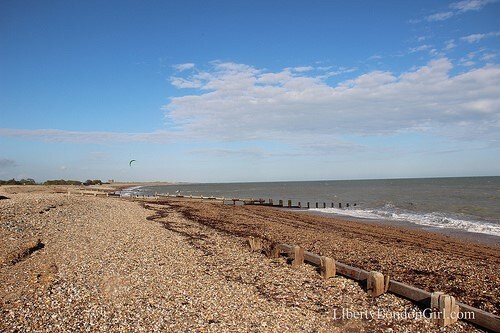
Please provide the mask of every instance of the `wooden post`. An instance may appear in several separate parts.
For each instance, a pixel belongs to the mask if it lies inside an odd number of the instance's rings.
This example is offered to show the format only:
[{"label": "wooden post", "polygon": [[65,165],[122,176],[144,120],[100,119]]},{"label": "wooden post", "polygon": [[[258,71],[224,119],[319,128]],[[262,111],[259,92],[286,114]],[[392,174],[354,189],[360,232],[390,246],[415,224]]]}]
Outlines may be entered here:
[{"label": "wooden post", "polygon": [[310,209],[310,204],[311,203],[307,202],[307,209]]},{"label": "wooden post", "polygon": [[334,208],[334,203],[332,201],[331,205],[331,208]]},{"label": "wooden post", "polygon": [[385,291],[385,287],[384,278],[383,274],[379,273],[380,272],[370,271],[367,280],[367,291],[369,296],[372,297],[376,297],[384,293]]},{"label": "wooden post", "polygon": [[280,244],[276,243],[273,243],[269,245],[269,246],[266,250],[266,254],[268,258],[272,259],[276,259],[279,258],[279,257],[281,250]]},{"label": "wooden post", "polygon": [[342,208],[342,203],[339,202],[338,207],[341,208]]},{"label": "wooden post", "polygon": [[291,253],[292,263],[292,267],[297,267],[303,264],[304,262],[304,248],[301,247],[296,245],[297,246],[293,246],[293,252]]},{"label": "wooden post", "polygon": [[326,208],[326,203],[324,201],[323,205],[323,208]]},{"label": "wooden post", "polygon": [[440,326],[446,326],[456,322],[458,318],[459,306],[455,304],[455,299],[453,296],[447,295],[441,292],[432,292],[431,295],[431,307],[433,311],[432,317],[432,321]]},{"label": "wooden post", "polygon": [[321,256],[320,271],[320,273],[324,280],[335,276],[336,272],[335,264],[335,260],[331,258],[323,256]]},{"label": "wooden post", "polygon": [[269,199],[269,203],[272,207],[273,205],[273,199]]},{"label": "wooden post", "polygon": [[247,241],[250,247],[250,249],[252,252],[261,251],[262,249],[262,243],[261,239],[250,236],[251,237],[248,237]]},{"label": "wooden post", "polygon": [[298,205],[298,207],[301,208],[301,202],[299,200]]},{"label": "wooden post", "polygon": [[283,200],[279,200],[279,204],[277,204],[281,207],[283,207]]},{"label": "wooden post", "polygon": [[290,200],[288,200],[288,208],[291,208],[292,204],[292,201]]},{"label": "wooden post", "polygon": [[318,208],[318,202],[316,202],[316,208]]}]

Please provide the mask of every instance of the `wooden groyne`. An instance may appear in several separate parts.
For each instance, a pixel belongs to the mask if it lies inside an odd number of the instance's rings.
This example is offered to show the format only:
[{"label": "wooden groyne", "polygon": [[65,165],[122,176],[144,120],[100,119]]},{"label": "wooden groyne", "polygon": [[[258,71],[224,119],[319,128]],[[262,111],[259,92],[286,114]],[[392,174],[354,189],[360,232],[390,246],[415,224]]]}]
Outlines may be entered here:
[{"label": "wooden groyne", "polygon": [[119,196],[119,195],[109,191],[93,189],[88,189],[90,190],[84,189],[72,189],[74,190],[69,190],[67,191],[67,195],[76,195],[85,196],[83,195],[90,196],[103,196],[107,197],[112,196]]},{"label": "wooden groyne", "polygon": [[[166,193],[166,194],[155,193],[154,198],[182,198],[193,199],[222,202],[223,204],[242,205],[255,205],[286,208],[305,209],[305,208],[310,209],[313,205],[309,202],[303,203],[299,201],[295,202],[289,199],[285,201],[279,199],[277,203],[271,198],[267,200],[262,198],[257,199],[251,198],[233,198],[210,196],[203,196],[183,195]],[[356,207],[358,203],[348,203],[336,202],[338,203],[330,202],[314,202],[314,207],[317,208],[343,208]],[[152,198],[149,196],[134,196],[137,197]]]},{"label": "wooden groyne", "polygon": [[455,297],[439,292],[429,292],[404,283],[393,280],[387,275],[374,271],[368,271],[339,262],[332,258],[318,255],[296,245],[282,244],[275,243],[264,246],[264,241],[258,238],[248,237],[247,241],[251,251],[264,253],[268,258],[277,258],[283,254],[289,258],[292,268],[305,263],[318,267],[322,278],[327,279],[339,274],[359,282],[364,287],[369,297],[377,297],[388,292],[412,301],[421,307],[425,309],[423,313],[434,323],[440,326],[448,326],[459,320],[463,320],[493,332],[500,332],[500,317],[496,315],[456,301]]}]

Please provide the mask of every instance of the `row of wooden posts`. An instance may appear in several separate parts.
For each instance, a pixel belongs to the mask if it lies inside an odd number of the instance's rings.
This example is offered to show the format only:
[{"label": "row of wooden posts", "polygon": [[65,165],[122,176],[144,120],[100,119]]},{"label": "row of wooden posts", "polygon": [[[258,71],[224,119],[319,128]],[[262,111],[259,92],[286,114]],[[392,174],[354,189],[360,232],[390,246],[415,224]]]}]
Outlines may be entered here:
[{"label": "row of wooden posts", "polygon": [[[156,192],[154,195],[134,195],[135,198],[158,198],[162,197],[169,198],[182,198],[197,199],[211,201],[222,201],[223,203],[232,202],[234,205],[239,202],[245,205],[258,205],[293,208],[303,208],[301,202],[299,202],[295,205],[292,204],[292,200],[288,200],[286,205],[284,204],[284,200],[280,200],[275,205],[273,199],[268,199],[267,203],[265,199],[259,198],[261,199],[228,198],[224,197],[206,196],[200,195],[200,196],[172,194],[168,193],[164,194]],[[109,193],[109,192],[98,190],[68,190],[67,194],[85,195],[102,196],[122,196],[121,194],[117,194],[114,192]],[[315,204],[315,208],[325,208],[329,207],[334,208],[338,206],[338,208],[351,207],[351,203],[340,203],[336,204],[332,202],[328,206],[326,202],[321,203],[317,202]],[[307,205],[304,207],[311,208],[311,203],[307,201]],[[355,202],[352,206],[358,206]]]},{"label": "row of wooden posts", "polygon": [[[263,199],[249,199],[231,198],[208,196],[187,196],[155,193],[154,196],[139,195],[133,196],[139,198],[157,198],[161,197],[182,198],[197,199],[213,201],[220,201],[224,203],[231,202],[235,205],[238,201],[246,205],[257,205],[277,207],[294,208],[305,208],[310,209],[312,205],[308,201],[305,207],[303,207],[301,202],[299,202],[295,205],[292,204],[292,200],[288,200],[286,206],[283,200],[279,200],[275,205],[273,199],[268,199],[268,203]],[[68,191],[67,194],[87,195],[100,196],[117,196],[117,194],[102,191],[88,190],[77,190],[75,191]],[[315,208],[325,208],[329,207],[334,208],[347,208],[351,207],[351,203],[340,203],[336,204],[332,202],[328,206],[326,202],[321,203],[317,202],[315,204]],[[353,207],[358,205],[354,202]]]},{"label": "row of wooden posts", "polygon": [[[279,200],[277,205],[274,204],[273,199],[268,199],[267,204],[264,199],[260,199],[256,200],[252,199],[248,200],[244,199],[230,199],[231,202],[232,200],[235,205],[237,201],[241,201],[245,204],[252,205],[259,205],[272,206],[292,208],[303,208],[300,201],[295,205],[292,204],[292,200],[288,200],[286,207],[283,200]],[[332,202],[328,206],[326,202],[324,202],[320,205],[320,202],[315,202],[315,208],[321,208],[319,207],[325,208],[329,207],[334,208],[338,206],[339,209],[344,207],[348,208],[352,205],[349,203],[344,204],[340,202],[336,205],[336,204]],[[309,209],[312,207],[308,201],[305,207]],[[358,206],[355,202],[352,206]]]},{"label": "row of wooden posts", "polygon": [[[234,205],[237,203],[241,203],[245,205],[257,205],[277,207],[296,208],[311,208],[311,203],[307,202],[306,206],[302,206],[302,204],[300,201],[294,205],[291,200],[287,200],[287,204],[285,206],[284,200],[279,200],[277,204],[275,204],[273,199],[270,198],[266,203],[266,200],[261,198],[257,199],[232,198],[209,196],[195,196],[191,195],[187,196],[176,194],[163,194],[155,193],[155,197],[160,197],[183,198],[220,201],[224,203],[228,202]],[[325,208],[329,207],[334,208],[347,208],[351,207],[351,203],[344,203],[344,204],[340,202],[336,204],[332,202],[328,204],[325,202],[315,202],[315,208]],[[357,206],[357,204],[353,202],[352,206]]]},{"label": "row of wooden posts", "polygon": [[260,238],[248,237],[247,241],[251,250],[265,254],[270,258],[277,258],[284,253],[291,261],[292,267],[296,267],[304,263],[308,263],[318,267],[321,275],[325,279],[333,277],[337,274],[362,282],[366,282],[366,292],[371,297],[377,297],[387,292],[395,294],[403,297],[432,310],[431,321],[441,326],[447,326],[461,319],[495,332],[500,332],[500,317],[484,311],[456,301],[454,297],[440,292],[430,292],[393,280],[387,275],[374,271],[368,271],[339,262],[332,258],[315,254],[304,250],[304,248],[296,245],[280,244],[269,244],[266,248]]},{"label": "row of wooden posts", "polygon": [[99,196],[105,196],[107,197],[111,195],[112,196],[116,195],[115,194],[103,191],[95,190],[74,190],[72,191],[68,190],[67,193],[68,196],[72,194],[80,195],[82,196],[86,195]]}]

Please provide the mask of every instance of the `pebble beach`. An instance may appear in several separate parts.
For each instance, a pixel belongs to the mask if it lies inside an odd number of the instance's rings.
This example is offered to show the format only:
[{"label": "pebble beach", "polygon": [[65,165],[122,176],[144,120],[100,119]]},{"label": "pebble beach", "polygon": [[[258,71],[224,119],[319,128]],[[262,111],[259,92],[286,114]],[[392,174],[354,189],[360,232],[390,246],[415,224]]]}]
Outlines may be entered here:
[{"label": "pebble beach", "polygon": [[359,283],[341,276],[323,280],[314,267],[308,265],[292,268],[284,258],[270,259],[259,253],[249,251],[245,236],[252,236],[304,246],[309,251],[333,257],[340,261],[370,270],[389,271],[395,279],[430,290],[435,289],[452,293],[460,301],[497,314],[500,282],[497,275],[499,263],[498,247],[472,244],[446,237],[386,227],[377,227],[346,221],[342,221],[262,207],[247,207],[177,200],[161,201],[141,201],[101,196],[68,195],[65,188],[37,186],[1,186],[0,194],[0,332],[104,331],[119,332],[388,332],[469,332],[482,330],[462,321],[446,327],[439,327],[419,315],[423,310],[409,301],[390,294],[371,299]]}]

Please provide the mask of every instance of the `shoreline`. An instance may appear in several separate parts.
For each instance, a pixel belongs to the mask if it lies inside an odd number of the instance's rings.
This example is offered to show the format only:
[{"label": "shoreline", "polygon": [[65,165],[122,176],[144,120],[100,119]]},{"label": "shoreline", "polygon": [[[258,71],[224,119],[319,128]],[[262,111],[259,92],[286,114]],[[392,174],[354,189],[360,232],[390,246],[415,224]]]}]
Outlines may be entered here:
[{"label": "shoreline", "polygon": [[337,220],[342,220],[377,225],[401,228],[426,232],[433,234],[442,235],[451,237],[468,242],[492,246],[500,246],[500,237],[483,233],[477,233],[451,228],[441,228],[417,224],[408,221],[396,220],[375,219],[355,217],[347,215],[343,215],[334,213],[329,213],[307,210],[296,210],[296,212],[300,213],[316,215]]},{"label": "shoreline", "polygon": [[[359,216],[353,216],[339,212],[320,212],[314,211],[312,207],[311,210],[302,209],[305,213],[312,214],[317,214],[326,217],[331,217],[335,219],[340,219],[350,221],[355,221],[377,225],[396,226],[410,229],[411,230],[422,230],[427,232],[434,233],[466,240],[474,243],[500,246],[500,236],[495,235],[482,232],[476,232],[458,228],[454,226],[444,225],[441,227],[438,225],[429,225],[425,223],[419,223],[408,220],[391,219],[363,217]],[[478,226],[483,227],[482,223],[485,223],[487,229],[489,224],[495,225],[496,221],[494,222],[482,221],[478,216],[477,220],[468,220],[466,217],[464,221],[466,227],[470,229],[471,225],[473,231],[476,227],[475,223],[479,223]],[[416,212],[415,214],[426,214]],[[135,189],[130,187],[127,189]],[[301,209],[296,210],[301,212]],[[137,185],[141,187],[143,185]]]}]

